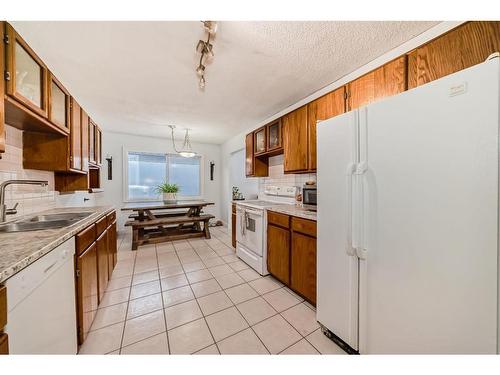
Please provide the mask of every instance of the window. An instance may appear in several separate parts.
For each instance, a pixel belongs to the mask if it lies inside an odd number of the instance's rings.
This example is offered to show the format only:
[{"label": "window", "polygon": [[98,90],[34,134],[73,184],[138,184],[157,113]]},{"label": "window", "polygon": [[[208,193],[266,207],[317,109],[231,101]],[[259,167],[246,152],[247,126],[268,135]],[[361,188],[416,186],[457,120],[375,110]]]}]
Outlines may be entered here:
[{"label": "window", "polygon": [[128,151],[126,155],[127,166],[126,167],[126,201],[156,200],[160,199],[160,194],[157,193],[156,187],[165,181],[177,184],[180,188],[178,196],[182,198],[196,198],[202,196],[201,175],[201,157],[185,158],[175,154],[136,152]]}]

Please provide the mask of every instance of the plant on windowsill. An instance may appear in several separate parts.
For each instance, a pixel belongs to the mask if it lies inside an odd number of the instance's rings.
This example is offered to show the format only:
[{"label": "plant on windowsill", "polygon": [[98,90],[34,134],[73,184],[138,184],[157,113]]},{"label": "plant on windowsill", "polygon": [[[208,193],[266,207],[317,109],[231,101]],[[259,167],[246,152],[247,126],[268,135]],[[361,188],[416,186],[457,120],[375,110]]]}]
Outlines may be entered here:
[{"label": "plant on windowsill", "polygon": [[180,188],[177,184],[170,184],[166,182],[162,184],[157,186],[156,190],[157,192],[162,194],[163,198],[164,203],[176,203],[177,199],[177,195],[175,195],[179,192]]}]

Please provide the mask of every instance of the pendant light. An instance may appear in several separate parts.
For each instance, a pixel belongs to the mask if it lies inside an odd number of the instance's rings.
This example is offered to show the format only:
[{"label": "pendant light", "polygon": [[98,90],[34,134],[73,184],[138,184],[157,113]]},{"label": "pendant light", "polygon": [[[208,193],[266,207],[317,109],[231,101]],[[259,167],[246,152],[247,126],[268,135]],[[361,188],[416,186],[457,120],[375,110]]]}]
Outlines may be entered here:
[{"label": "pendant light", "polygon": [[185,129],[185,136],[183,145],[181,149],[182,150],[177,150],[174,139],[174,132],[175,126],[173,125],[168,125],[171,129],[171,135],[173,147],[175,151],[176,152],[181,156],[188,158],[192,158],[198,154],[192,150],[192,147],[190,141],[189,133],[189,129]]}]

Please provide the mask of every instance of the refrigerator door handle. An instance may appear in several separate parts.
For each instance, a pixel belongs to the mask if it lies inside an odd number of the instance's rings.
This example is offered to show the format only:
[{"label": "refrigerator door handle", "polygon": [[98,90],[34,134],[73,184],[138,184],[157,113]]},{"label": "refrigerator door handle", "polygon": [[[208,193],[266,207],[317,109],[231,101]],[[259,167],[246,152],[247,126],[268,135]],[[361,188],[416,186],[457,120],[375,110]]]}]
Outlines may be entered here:
[{"label": "refrigerator door handle", "polygon": [[347,240],[346,253],[351,256],[356,256],[356,250],[353,246],[353,238],[355,238],[353,231],[354,226],[353,223],[353,196],[354,198],[353,189],[353,176],[356,169],[356,163],[352,163],[348,165],[346,172],[347,192],[347,223],[348,227],[347,234]]},{"label": "refrigerator door handle", "polygon": [[364,179],[364,175],[368,169],[368,166],[366,162],[362,162],[357,165],[355,173],[356,189],[356,211],[355,216],[357,225],[355,230],[356,234],[356,242],[354,245],[357,257],[360,259],[366,259],[367,251],[365,244],[364,238],[365,228],[365,209]]}]

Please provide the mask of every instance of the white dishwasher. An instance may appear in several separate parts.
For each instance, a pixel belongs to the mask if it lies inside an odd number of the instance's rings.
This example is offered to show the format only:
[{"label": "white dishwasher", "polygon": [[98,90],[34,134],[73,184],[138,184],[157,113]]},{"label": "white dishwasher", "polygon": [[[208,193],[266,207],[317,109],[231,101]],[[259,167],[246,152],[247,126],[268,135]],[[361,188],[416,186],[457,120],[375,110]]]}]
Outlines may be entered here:
[{"label": "white dishwasher", "polygon": [[6,331],[9,336],[9,354],[77,354],[77,344],[74,271],[75,241],[73,237],[7,280],[5,284],[7,288],[7,307],[8,313]]}]

